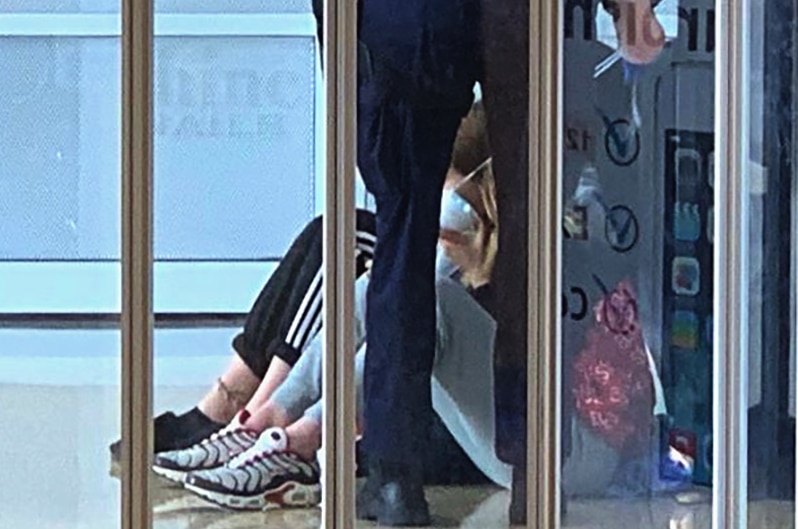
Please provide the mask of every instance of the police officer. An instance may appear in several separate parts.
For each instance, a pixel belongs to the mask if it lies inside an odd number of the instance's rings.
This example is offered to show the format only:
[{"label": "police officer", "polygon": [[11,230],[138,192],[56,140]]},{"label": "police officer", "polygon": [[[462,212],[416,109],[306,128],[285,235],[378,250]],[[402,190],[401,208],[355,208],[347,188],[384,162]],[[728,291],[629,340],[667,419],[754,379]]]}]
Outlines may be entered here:
[{"label": "police officer", "polygon": [[[528,225],[528,144],[529,4],[523,0],[360,0],[358,27],[358,164],[366,186],[376,199],[377,236],[366,318],[369,347],[364,378],[365,400],[365,446],[369,461],[369,479],[358,497],[358,517],[377,520],[381,525],[428,525],[430,516],[423,491],[420,453],[424,450],[431,413],[430,381],[435,339],[434,265],[442,186],[458,124],[470,107],[474,82],[482,78],[496,176],[500,231],[499,253],[494,272],[495,295],[493,309],[499,324],[497,339],[497,377],[507,377],[509,392],[496,394],[499,419],[497,448],[500,456],[518,467],[511,514],[515,520],[523,520],[525,444],[525,381],[523,377],[526,354],[526,309],[527,297],[525,248]],[[621,4],[639,4],[650,0],[601,0],[613,9],[620,24],[626,11],[616,9]],[[313,0],[321,37],[322,0]]]},{"label": "police officer", "polygon": [[[358,497],[358,517],[377,520],[380,525],[429,525],[429,513],[423,490],[421,455],[425,448],[432,411],[430,383],[435,344],[435,254],[438,237],[441,194],[458,126],[473,102],[473,87],[479,75],[479,0],[362,0],[359,5],[358,35],[359,39],[357,113],[358,165],[366,186],[376,201],[376,244],[369,288],[366,323],[370,343],[364,373],[365,427],[363,442],[368,459],[369,479]],[[320,22],[322,1],[314,0],[314,9]]]}]

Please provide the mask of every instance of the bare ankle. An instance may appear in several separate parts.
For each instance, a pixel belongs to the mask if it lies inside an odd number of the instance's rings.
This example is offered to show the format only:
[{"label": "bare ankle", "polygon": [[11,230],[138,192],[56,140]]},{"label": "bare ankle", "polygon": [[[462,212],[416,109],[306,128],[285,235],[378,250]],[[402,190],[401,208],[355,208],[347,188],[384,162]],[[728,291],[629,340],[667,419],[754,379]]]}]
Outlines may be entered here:
[{"label": "bare ankle", "polygon": [[288,449],[306,460],[310,461],[315,459],[317,450],[321,447],[321,429],[319,424],[305,419],[302,419],[285,429],[288,440]]},{"label": "bare ankle", "polygon": [[300,437],[298,438],[289,435],[288,447],[290,451],[296,454],[307,461],[313,461],[316,457],[316,453],[321,443],[321,439],[308,439]]},{"label": "bare ankle", "polygon": [[214,386],[198,405],[198,408],[208,417],[217,422],[226,423],[232,420],[238,411],[244,408],[248,399],[245,391],[232,387],[219,378]]},{"label": "bare ankle", "polygon": [[250,409],[249,404],[245,409],[250,412],[250,418],[246,421],[246,426],[257,432],[262,432],[271,427],[277,427],[286,428],[290,423],[290,419],[285,411],[281,407],[272,403],[268,403],[257,409]]}]

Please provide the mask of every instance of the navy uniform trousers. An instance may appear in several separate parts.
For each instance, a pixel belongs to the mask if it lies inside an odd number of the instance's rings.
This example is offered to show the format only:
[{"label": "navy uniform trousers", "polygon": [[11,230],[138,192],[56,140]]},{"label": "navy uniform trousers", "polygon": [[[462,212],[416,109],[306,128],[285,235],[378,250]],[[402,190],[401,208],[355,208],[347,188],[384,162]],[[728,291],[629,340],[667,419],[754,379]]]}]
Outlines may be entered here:
[{"label": "navy uniform trousers", "polygon": [[417,462],[426,445],[431,413],[430,381],[435,351],[436,319],[434,276],[442,185],[450,163],[452,147],[460,123],[473,101],[473,86],[479,74],[478,43],[478,0],[363,0],[359,34],[365,59],[361,59],[358,92],[358,165],[367,188],[375,196],[377,239],[368,298],[366,321],[369,347],[364,374],[365,404],[365,447],[371,461],[376,458],[384,469],[404,469],[408,463]]},{"label": "navy uniform trousers", "polygon": [[[434,275],[442,186],[450,162],[452,146],[461,120],[470,108],[480,63],[478,53],[479,30],[478,0],[361,0],[359,7],[359,48],[357,110],[358,165],[366,186],[376,201],[376,244],[369,288],[366,321],[369,348],[364,373],[365,407],[365,432],[363,441],[370,462],[378,462],[384,467],[405,468],[408,462],[420,462],[419,455],[425,450],[432,412],[430,382],[434,357],[436,326]],[[321,20],[321,1],[313,0],[317,20]]]},{"label": "navy uniform trousers", "polygon": [[[367,450],[384,461],[400,463],[415,460],[425,440],[430,406],[429,385],[434,349],[435,314],[433,276],[441,189],[457,127],[470,106],[472,85],[479,79],[482,86],[496,179],[499,220],[499,248],[487,303],[498,322],[496,354],[497,453],[503,460],[522,467],[525,462],[526,433],[527,285],[528,178],[529,4],[523,0],[360,0],[359,27],[358,162],[368,189],[377,199],[377,243],[367,318],[369,353],[365,376]],[[314,0],[314,9],[320,22],[321,1]]]}]

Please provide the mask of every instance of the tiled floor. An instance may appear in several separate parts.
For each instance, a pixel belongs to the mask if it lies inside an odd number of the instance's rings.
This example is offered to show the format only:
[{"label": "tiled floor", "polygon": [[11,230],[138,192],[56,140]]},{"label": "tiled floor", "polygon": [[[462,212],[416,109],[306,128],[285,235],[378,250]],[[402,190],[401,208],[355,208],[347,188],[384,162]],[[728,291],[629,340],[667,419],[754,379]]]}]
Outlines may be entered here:
[{"label": "tiled floor", "polygon": [[[0,482],[0,529],[112,529],[119,527],[120,491],[119,481],[109,475],[108,443],[117,437],[119,425],[119,388],[103,386],[31,386],[0,384],[0,461],[3,478]],[[153,498],[155,529],[314,529],[320,525],[320,511],[316,509],[244,514],[232,514],[211,506],[183,491],[156,479]],[[570,501],[564,527],[575,529],[710,529],[710,510],[705,498],[691,505],[681,505],[669,496],[650,500],[616,501]],[[508,493],[491,487],[429,488],[428,494],[437,528],[461,527],[487,529],[507,527]],[[793,529],[793,503],[761,502],[751,505],[751,529]],[[158,388],[156,392],[156,410],[183,406],[197,398],[204,388]],[[365,523],[360,527],[375,527]]]}]

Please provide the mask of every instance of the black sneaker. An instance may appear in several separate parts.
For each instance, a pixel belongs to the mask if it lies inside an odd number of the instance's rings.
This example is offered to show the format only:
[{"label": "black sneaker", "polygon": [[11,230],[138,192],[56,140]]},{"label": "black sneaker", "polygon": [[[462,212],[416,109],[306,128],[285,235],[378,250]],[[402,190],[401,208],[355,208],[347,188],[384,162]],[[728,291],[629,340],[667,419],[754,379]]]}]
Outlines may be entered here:
[{"label": "black sneaker", "polygon": [[[199,410],[195,409],[179,416],[170,411],[155,417],[153,426],[154,444],[154,453],[163,452],[187,448],[197,443],[223,428],[224,424],[214,422],[203,415],[198,419]],[[119,476],[119,465],[121,457],[121,440],[117,440],[109,446],[111,458],[111,476]]]}]

